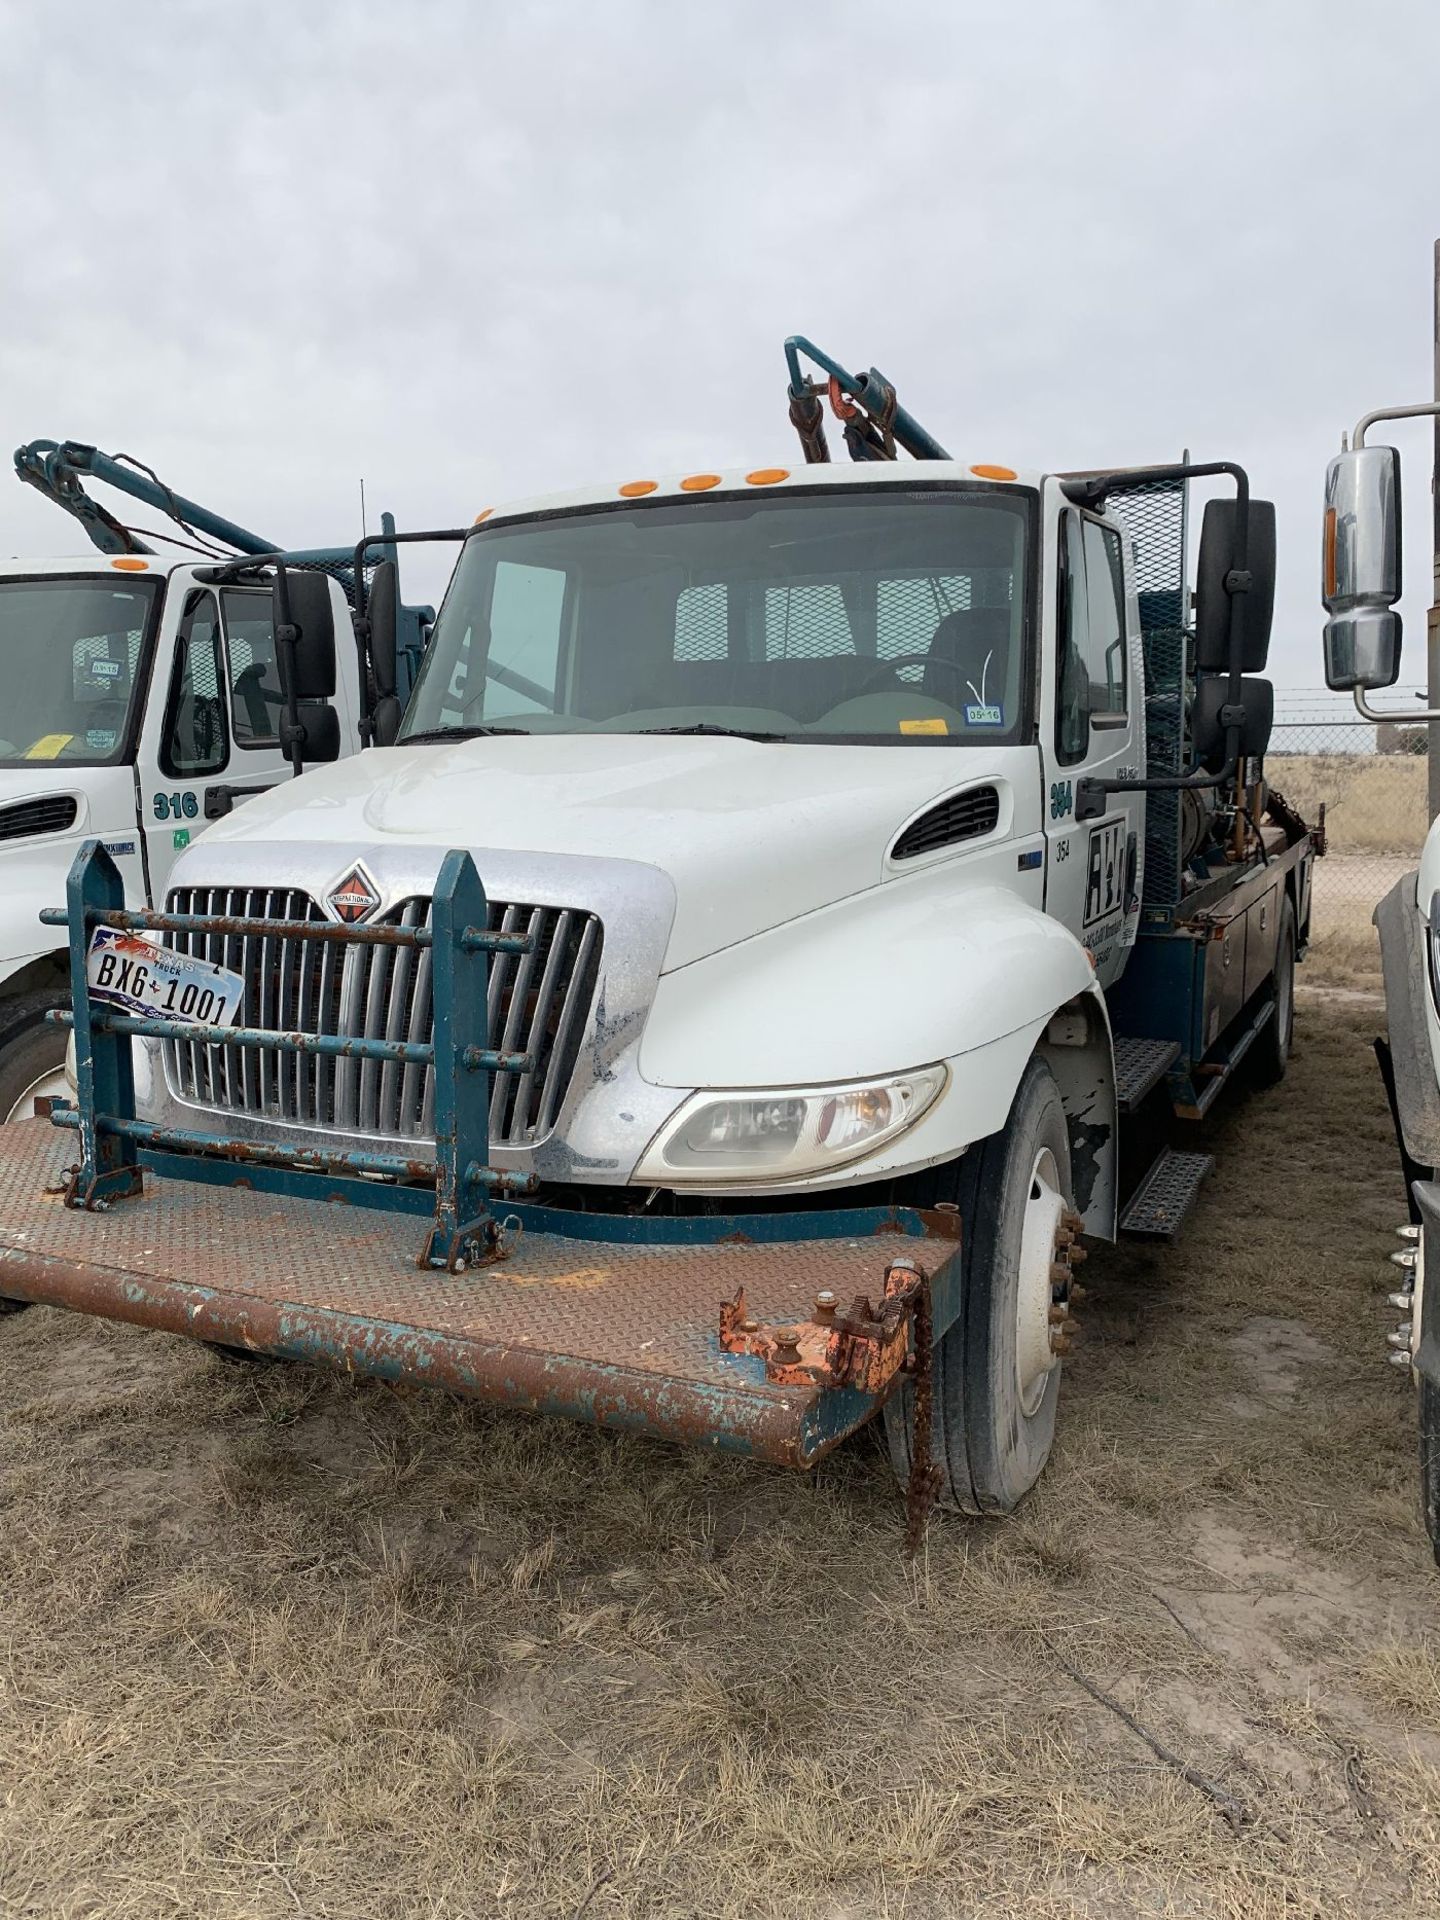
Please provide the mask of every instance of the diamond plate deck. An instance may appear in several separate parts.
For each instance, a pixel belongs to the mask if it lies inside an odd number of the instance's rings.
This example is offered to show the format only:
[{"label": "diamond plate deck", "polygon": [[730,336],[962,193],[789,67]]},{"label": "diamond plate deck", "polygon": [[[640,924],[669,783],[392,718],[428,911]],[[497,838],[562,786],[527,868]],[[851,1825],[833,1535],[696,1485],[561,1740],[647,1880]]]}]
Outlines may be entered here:
[{"label": "diamond plate deck", "polygon": [[878,1296],[890,1260],[919,1257],[932,1277],[955,1251],[954,1244],[886,1234],[867,1239],[689,1246],[617,1243],[524,1233],[505,1262],[457,1275],[416,1269],[414,1218],[316,1201],[145,1175],[145,1194],[97,1215],[71,1211],[45,1190],[74,1156],[74,1142],[40,1119],[0,1128],[0,1296],[47,1304],[385,1378],[431,1384],[497,1405],[525,1408],[735,1451],[785,1465],[808,1466],[872,1413],[875,1403],[857,1392],[772,1386],[760,1359],[723,1352],[717,1335],[719,1305],[743,1284],[753,1310],[767,1320],[804,1319],[821,1287],[847,1301],[860,1291]]}]

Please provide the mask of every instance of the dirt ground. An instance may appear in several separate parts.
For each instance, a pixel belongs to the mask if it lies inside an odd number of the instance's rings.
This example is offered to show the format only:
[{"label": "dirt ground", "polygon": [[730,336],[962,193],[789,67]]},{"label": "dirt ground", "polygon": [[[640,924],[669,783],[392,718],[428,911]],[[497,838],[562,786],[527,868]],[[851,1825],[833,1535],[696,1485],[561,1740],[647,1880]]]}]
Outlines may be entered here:
[{"label": "dirt ground", "polygon": [[[1304,991],[1290,1082],[1239,1104],[1211,1130],[1218,1168],[1178,1249],[1096,1253],[1082,1339],[1068,1364],[1057,1453],[1039,1490],[1007,1524],[940,1519],[915,1570],[900,1564],[897,1501],[879,1443],[864,1433],[810,1479],[297,1370],[236,1368],[185,1342],[36,1309],[0,1324],[0,1914],[72,1920],[464,1917],[779,1916],[937,1920],[939,1916],[1397,1916],[1440,1909],[1440,1585],[1417,1517],[1413,1394],[1383,1355],[1399,1184],[1369,1043],[1378,1013],[1362,995]],[[1118,1700],[1192,1775],[1159,1758],[1084,1682]]]}]

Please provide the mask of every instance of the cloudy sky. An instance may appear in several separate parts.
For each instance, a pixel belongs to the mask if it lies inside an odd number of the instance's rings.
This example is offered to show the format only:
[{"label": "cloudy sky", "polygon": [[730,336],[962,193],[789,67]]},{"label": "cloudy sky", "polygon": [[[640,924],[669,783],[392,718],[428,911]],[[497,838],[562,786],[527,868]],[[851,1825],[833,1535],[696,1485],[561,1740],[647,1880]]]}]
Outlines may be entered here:
[{"label": "cloudy sky", "polygon": [[[796,457],[784,416],[782,336],[802,330],[852,364],[878,364],[950,448],[968,458],[1054,468],[1195,456],[1239,458],[1279,508],[1281,579],[1272,667],[1282,685],[1318,685],[1317,542],[1322,468],[1343,427],[1369,407],[1431,391],[1431,246],[1440,229],[1440,6],[1427,0],[794,0],[284,0],[0,1],[1,430],[7,447],[43,435],[137,453],[179,488],[288,545],[349,540],[358,532],[358,482],[409,526],[456,524],[505,496],[656,470]],[[1406,678],[1417,673],[1428,576],[1428,436],[1402,428],[1411,512]],[[79,530],[29,491],[1,482],[0,553],[73,552]]]}]

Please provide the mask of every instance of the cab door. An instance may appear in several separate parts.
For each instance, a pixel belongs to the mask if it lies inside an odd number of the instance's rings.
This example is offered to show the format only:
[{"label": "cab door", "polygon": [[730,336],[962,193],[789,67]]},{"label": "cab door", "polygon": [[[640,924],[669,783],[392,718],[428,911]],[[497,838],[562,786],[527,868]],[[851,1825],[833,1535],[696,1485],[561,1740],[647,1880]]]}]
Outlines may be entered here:
[{"label": "cab door", "polygon": [[[291,774],[278,743],[278,682],[273,691],[265,677],[262,630],[269,631],[269,593],[239,592],[234,607],[225,604],[235,590],[196,586],[188,590],[178,581],[161,630],[137,763],[136,776],[151,898],[162,902],[174,860],[208,822]],[[232,643],[227,632],[227,621],[236,632]],[[268,656],[273,672],[273,638]]]},{"label": "cab door", "polygon": [[1102,815],[1077,823],[1074,800],[1083,778],[1135,779],[1143,775],[1143,668],[1128,543],[1115,525],[1067,505],[1059,513],[1054,552],[1054,652],[1046,664],[1041,710],[1047,850],[1046,911],[1072,930],[1090,954],[1102,987],[1119,977],[1138,927],[1143,847],[1143,795],[1111,793]]}]

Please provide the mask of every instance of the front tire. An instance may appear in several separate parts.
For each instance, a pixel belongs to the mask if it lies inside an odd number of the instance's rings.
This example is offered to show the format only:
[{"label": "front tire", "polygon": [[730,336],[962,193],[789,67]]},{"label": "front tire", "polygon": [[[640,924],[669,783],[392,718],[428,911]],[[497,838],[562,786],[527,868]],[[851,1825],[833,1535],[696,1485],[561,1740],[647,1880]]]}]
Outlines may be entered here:
[{"label": "front tire", "polygon": [[36,1099],[65,1094],[64,1072],[67,1038],[65,1030],[45,1021],[48,1010],[69,1006],[69,994],[62,992],[28,994],[0,1011],[0,1125],[34,1116]]},{"label": "front tire", "polygon": [[[1004,1127],[932,1177],[931,1200],[957,1202],[961,1213],[962,1310],[933,1350],[932,1459],[940,1473],[939,1503],[970,1514],[1009,1513],[1032,1487],[1049,1459],[1055,1428],[1061,1364],[1051,1337],[1052,1271],[1062,1226],[1072,1206],[1069,1135],[1059,1091],[1044,1061],[1030,1060]],[[903,1486],[909,1480],[913,1440],[913,1384],[908,1384],[885,1405],[884,1418],[892,1463]]]}]

